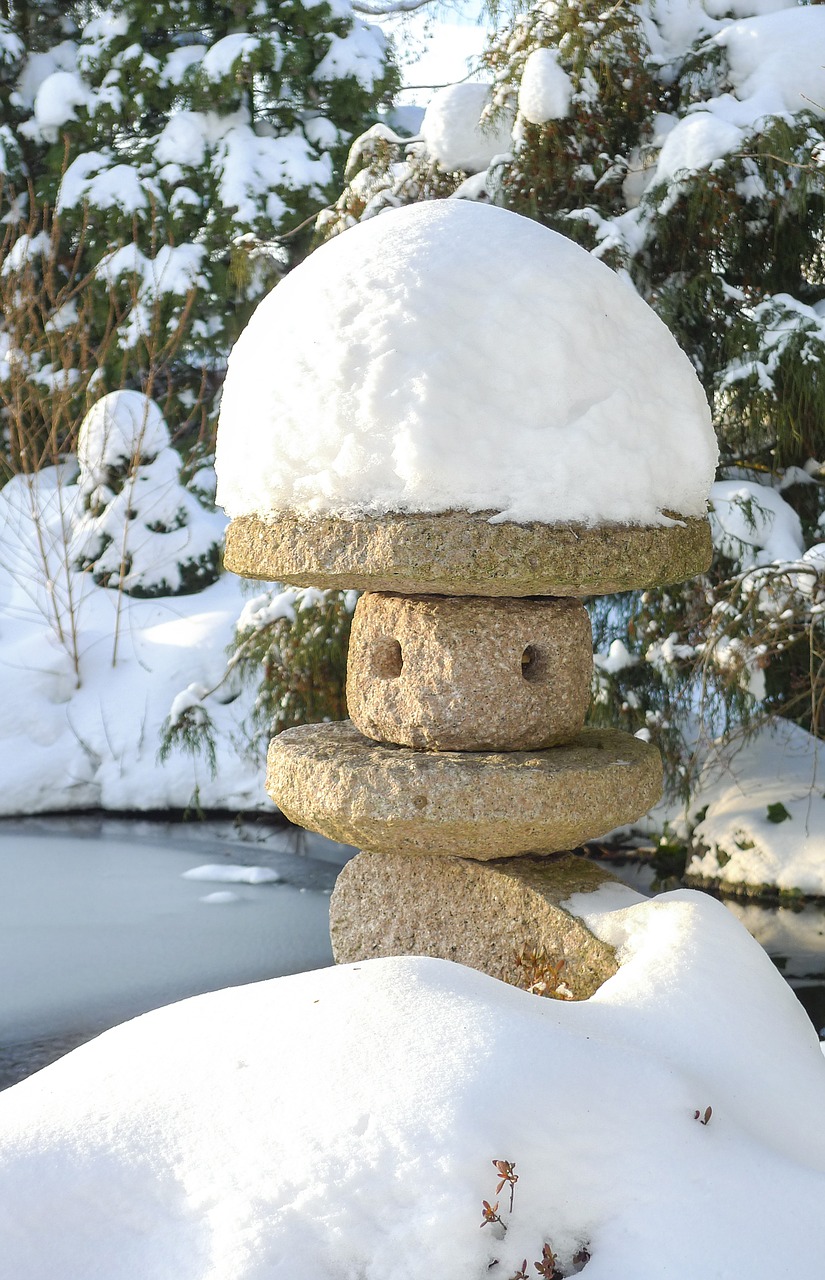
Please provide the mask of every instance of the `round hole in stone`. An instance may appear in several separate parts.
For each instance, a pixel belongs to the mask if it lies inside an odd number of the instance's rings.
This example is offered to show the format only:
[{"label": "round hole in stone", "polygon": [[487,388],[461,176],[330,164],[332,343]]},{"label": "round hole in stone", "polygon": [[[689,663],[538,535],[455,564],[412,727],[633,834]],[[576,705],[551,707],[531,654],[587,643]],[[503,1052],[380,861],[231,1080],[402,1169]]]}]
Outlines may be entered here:
[{"label": "round hole in stone", "polygon": [[543,653],[535,645],[527,645],[522,653],[521,662],[522,677],[529,682],[534,682],[543,679],[546,673],[546,664]]},{"label": "round hole in stone", "polygon": [[389,637],[380,637],[373,646],[372,663],[373,674],[382,679],[394,679],[400,676],[403,665],[403,658],[400,644],[396,639]]}]

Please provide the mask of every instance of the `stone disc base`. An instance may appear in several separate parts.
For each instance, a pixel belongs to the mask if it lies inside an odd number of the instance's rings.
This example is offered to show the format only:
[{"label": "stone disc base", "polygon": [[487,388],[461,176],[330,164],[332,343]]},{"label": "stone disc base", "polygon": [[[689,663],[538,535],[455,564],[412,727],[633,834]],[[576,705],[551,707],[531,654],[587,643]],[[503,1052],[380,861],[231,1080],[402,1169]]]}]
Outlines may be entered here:
[{"label": "stone disc base", "polygon": [[707,570],[713,553],[707,517],[680,517],[670,526],[521,524],[500,520],[496,511],[431,513],[385,513],[376,517],[345,518],[278,513],[233,518],[226,532],[225,566],[241,576],[323,588],[473,596],[592,596],[678,582]]},{"label": "stone disc base", "polygon": [[419,858],[361,853],[345,866],[338,879],[330,903],[330,929],[335,961],[345,963],[379,956],[420,955],[451,959],[522,988],[537,983],[536,993],[568,999],[586,999],[618,970],[613,948],[597,939],[581,921],[558,905],[575,893],[596,891],[605,882],[616,883],[613,875],[574,855],[553,859],[513,859],[503,863],[479,863],[461,859]]},{"label": "stone disc base", "polygon": [[538,752],[477,753],[429,752],[377,743],[361,735],[349,721],[301,726],[284,732],[271,741],[268,758],[267,791],[288,819],[331,838],[376,853],[430,854],[487,860],[568,850],[642,816],[661,797],[662,764],[656,748],[620,731],[585,729],[566,745]]}]

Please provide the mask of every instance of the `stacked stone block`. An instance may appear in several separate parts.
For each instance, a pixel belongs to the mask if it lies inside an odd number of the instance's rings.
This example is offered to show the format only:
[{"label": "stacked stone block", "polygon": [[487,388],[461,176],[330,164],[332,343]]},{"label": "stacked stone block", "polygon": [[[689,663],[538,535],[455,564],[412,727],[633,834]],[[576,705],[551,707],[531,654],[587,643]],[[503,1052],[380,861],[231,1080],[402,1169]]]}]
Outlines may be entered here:
[{"label": "stacked stone block", "polygon": [[661,763],[654,747],[616,731],[583,728],[592,680],[590,623],[578,597],[673,582],[703,570],[711,559],[708,522],[694,518],[660,527],[524,525],[490,521],[488,513],[453,512],[356,520],[243,517],[229,525],[226,564],[240,574],[308,586],[366,588],[355,611],[348,669],[348,722],[297,727],[272,740],[268,762],[267,789],[288,819],[363,850],[341,873],[331,903],[331,935],[338,962],[380,955],[423,954],[455,959],[512,981],[525,956],[542,957],[564,974],[563,993],[584,999],[616,968],[612,953],[560,905],[573,893],[594,888],[601,875],[566,852],[644,814],[661,796]]}]

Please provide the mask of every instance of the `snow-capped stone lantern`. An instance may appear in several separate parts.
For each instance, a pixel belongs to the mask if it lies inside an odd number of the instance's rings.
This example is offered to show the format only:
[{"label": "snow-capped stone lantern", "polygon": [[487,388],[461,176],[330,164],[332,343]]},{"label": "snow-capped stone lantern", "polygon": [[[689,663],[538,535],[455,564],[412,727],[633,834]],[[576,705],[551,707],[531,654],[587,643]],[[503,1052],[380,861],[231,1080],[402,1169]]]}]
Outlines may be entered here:
[{"label": "snow-capped stone lantern", "polygon": [[601,876],[582,859],[552,857],[643,815],[661,794],[661,762],[654,747],[616,730],[583,728],[591,688],[592,644],[582,597],[680,581],[706,568],[711,554],[705,503],[717,456],[708,408],[695,372],[662,322],[620,277],[567,239],[499,207],[443,200],[387,212],[336,237],[297,268],[261,304],[230,355],[218,437],[218,499],[230,516],[225,563],[238,574],[304,586],[359,589],[348,663],[348,722],[301,726],[275,737],[269,750],[268,790],[288,819],[364,850],[342,871],[331,903],[331,934],[337,960],[408,953],[445,956],[514,980],[520,952],[564,959],[565,992],[586,997],[614,967],[612,953],[556,905]]}]

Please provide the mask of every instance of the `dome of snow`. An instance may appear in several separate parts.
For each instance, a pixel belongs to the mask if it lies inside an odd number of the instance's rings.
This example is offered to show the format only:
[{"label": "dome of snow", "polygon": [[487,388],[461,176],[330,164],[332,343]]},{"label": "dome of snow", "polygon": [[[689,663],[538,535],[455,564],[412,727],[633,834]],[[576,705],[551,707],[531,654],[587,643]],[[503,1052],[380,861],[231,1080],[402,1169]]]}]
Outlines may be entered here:
[{"label": "dome of snow", "polygon": [[77,457],[82,472],[93,477],[97,484],[105,479],[108,471],[138,458],[152,459],[170,444],[169,430],[159,406],[144,394],[134,390],[118,390],[105,395],[90,408],[81,424],[78,438]]},{"label": "dome of snow", "polygon": [[420,134],[429,155],[448,171],[461,171],[472,174],[486,170],[496,155],[509,152],[512,147],[512,113],[506,112],[493,121],[481,121],[482,114],[491,101],[491,86],[485,83],[467,82],[448,86],[434,93],[426,109],[421,125]]},{"label": "dome of snow", "polygon": [[347,516],[395,512],[488,511],[512,521],[656,524],[666,512],[703,516],[718,454],[706,399],[691,365],[659,318],[620,277],[568,239],[502,208],[459,201],[436,201],[387,212],[346,231],[312,254],[262,301],[230,354],[217,439],[218,500],[231,517],[292,511]]}]

